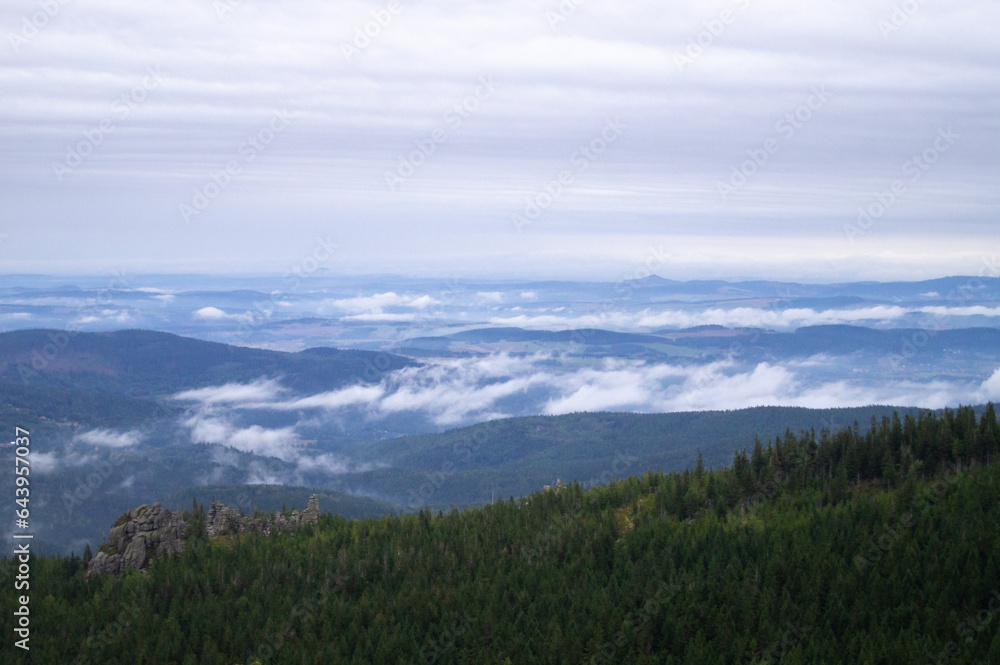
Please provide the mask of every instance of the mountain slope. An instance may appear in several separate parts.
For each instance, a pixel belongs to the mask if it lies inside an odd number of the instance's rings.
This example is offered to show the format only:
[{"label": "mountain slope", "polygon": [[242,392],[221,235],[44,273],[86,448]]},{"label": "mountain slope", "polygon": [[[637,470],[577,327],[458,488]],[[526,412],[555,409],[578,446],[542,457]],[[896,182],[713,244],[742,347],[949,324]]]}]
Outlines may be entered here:
[{"label": "mountain slope", "polygon": [[399,437],[370,443],[357,452],[357,461],[389,467],[341,476],[337,485],[340,489],[374,494],[405,505],[466,505],[487,502],[493,497],[519,496],[530,493],[556,480],[606,483],[613,477],[652,470],[677,471],[693,467],[700,451],[707,467],[723,466],[731,460],[733,452],[758,435],[767,442],[790,431],[848,428],[858,421],[866,429],[873,418],[880,419],[897,411],[916,414],[918,410],[887,406],[819,410],[791,407],[760,407],[731,411],[714,411],[655,414],[611,413],[585,413],[503,419],[435,434]]},{"label": "mountain slope", "polygon": [[317,488],[276,485],[209,485],[176,490],[162,498],[162,505],[171,510],[183,510],[191,507],[193,500],[208,507],[212,501],[217,501],[251,516],[255,510],[267,512],[279,512],[286,508],[305,508],[310,496],[315,495],[319,498],[323,511],[349,519],[362,519],[380,517],[400,512],[397,506],[365,497],[359,497]]},{"label": "mountain slope", "polygon": [[263,377],[282,378],[285,386],[302,391],[327,390],[350,383],[377,381],[384,372],[418,364],[403,357],[378,352],[329,349],[290,353],[229,345],[145,330],[128,330],[106,333],[76,333],[53,330],[24,330],[0,334],[0,383],[25,383],[142,396],[164,395],[182,390],[234,382],[249,382]]},{"label": "mountain slope", "polygon": [[[1000,610],[1000,503],[996,499],[1000,481],[1000,431],[993,408],[978,420],[969,408],[941,415],[887,420],[867,436],[846,429],[829,436],[794,438],[735,457],[733,468],[677,474],[647,474],[586,491],[578,485],[467,511],[350,522],[328,516],[294,534],[193,545],[178,556],[157,561],[147,572],[85,582],[81,559],[41,558],[32,560],[32,662],[40,664],[89,661],[231,665],[235,663],[481,663],[485,665],[588,663],[701,664],[782,662],[787,665],[858,663],[995,662],[1000,656],[996,611]],[[15,560],[0,559],[0,578],[15,575]],[[11,617],[17,600],[3,593],[0,612]]]}]

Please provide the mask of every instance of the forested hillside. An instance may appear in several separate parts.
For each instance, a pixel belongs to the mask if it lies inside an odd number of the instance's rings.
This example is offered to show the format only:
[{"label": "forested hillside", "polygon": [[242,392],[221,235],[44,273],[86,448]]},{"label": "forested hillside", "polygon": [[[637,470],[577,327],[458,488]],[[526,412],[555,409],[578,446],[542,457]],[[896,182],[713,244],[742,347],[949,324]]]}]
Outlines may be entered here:
[{"label": "forested hillside", "polygon": [[256,511],[278,512],[288,508],[304,508],[310,496],[316,495],[324,511],[350,519],[378,517],[400,512],[400,507],[363,496],[355,496],[319,488],[255,484],[251,485],[208,485],[181,489],[170,493],[162,499],[162,505],[171,510],[180,510],[191,507],[193,501],[208,507],[212,501],[217,501],[251,516]]},{"label": "forested hillside", "polygon": [[[32,663],[148,663],[152,664],[319,663],[852,663],[999,662],[1000,640],[995,613],[1000,604],[1000,465],[1000,430],[992,404],[979,419],[970,408],[881,420],[864,435],[851,428],[755,442],[725,469],[646,474],[588,490],[576,485],[447,515],[430,513],[354,522],[328,516],[291,536],[196,542],[178,557],[159,561],[147,573],[84,582],[81,558],[32,559]],[[11,617],[12,598],[3,595],[2,615]],[[0,576],[10,579],[14,564],[6,558]]]},{"label": "forested hillside", "polygon": [[380,380],[382,372],[417,365],[412,360],[386,353],[333,349],[311,349],[298,353],[288,353],[216,343],[149,330],[127,330],[105,333],[86,333],[57,330],[23,330],[0,334],[0,384],[26,384],[125,394],[139,397],[160,396],[191,388],[280,377],[288,387],[304,391],[327,390],[345,384]]},{"label": "forested hillside", "polygon": [[860,421],[866,430],[873,418],[880,420],[896,412],[918,414],[918,409],[901,410],[889,405],[838,409],[809,409],[794,407],[758,407],[728,411],[704,411],[651,414],[623,413],[578,413],[555,416],[534,416],[502,419],[432,434],[384,439],[356,449],[357,460],[387,467],[337,477],[336,488],[348,491],[371,492],[399,504],[409,506],[465,506],[489,501],[492,497],[518,496],[530,493],[558,479],[579,481],[586,486],[649,470],[681,470],[694,467],[700,453],[706,467],[726,466],[734,453],[757,435],[766,438],[802,430],[840,429]]}]

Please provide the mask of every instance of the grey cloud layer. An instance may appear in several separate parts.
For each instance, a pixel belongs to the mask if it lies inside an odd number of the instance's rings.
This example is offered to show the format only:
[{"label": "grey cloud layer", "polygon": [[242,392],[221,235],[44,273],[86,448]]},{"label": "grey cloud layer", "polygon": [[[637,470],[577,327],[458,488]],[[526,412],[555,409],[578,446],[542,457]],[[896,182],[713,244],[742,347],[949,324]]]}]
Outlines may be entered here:
[{"label": "grey cloud layer", "polygon": [[[235,3],[220,16],[211,2],[75,3],[53,0],[54,15],[38,20],[39,3],[10,1],[0,9],[3,105],[0,109],[0,191],[9,214],[3,270],[35,265],[72,270],[86,256],[92,269],[116,261],[173,269],[282,269],[305,253],[316,232],[336,230],[347,255],[335,265],[358,270],[411,270],[446,265],[457,270],[571,270],[578,263],[623,265],[652,236],[757,234],[759,247],[735,246],[736,272],[788,270],[787,242],[805,236],[808,255],[854,262],[866,269],[928,270],[882,241],[902,237],[932,257],[941,218],[958,241],[933,269],[952,270],[968,257],[969,239],[990,229],[999,203],[991,168],[998,152],[997,26],[1000,10],[995,2],[927,3],[888,32],[880,22],[892,20],[893,2],[766,0],[702,3],[583,3],[567,14],[556,1],[522,0],[494,4],[437,0],[408,3],[386,20],[386,4],[369,2]],[[904,165],[950,126],[959,138],[857,243],[848,243],[841,228],[855,220],[857,208],[904,176]],[[530,240],[515,235],[509,220],[560,173],[611,117],[628,127],[528,229]],[[771,136],[783,141],[728,201],[716,191]],[[385,174],[423,149],[425,162],[395,193],[385,190]],[[177,212],[198,191],[211,194],[213,181],[218,192],[187,229]],[[450,112],[462,121],[440,142],[426,143]],[[484,76],[499,85],[487,98],[466,104]],[[801,112],[817,85],[829,92],[822,108]],[[708,246],[701,267],[718,266],[727,253]],[[268,136],[270,118],[287,110],[287,128]],[[998,245],[987,235],[974,249]],[[53,167],[78,162],[67,174]],[[345,44],[359,52],[347,59]]]}]

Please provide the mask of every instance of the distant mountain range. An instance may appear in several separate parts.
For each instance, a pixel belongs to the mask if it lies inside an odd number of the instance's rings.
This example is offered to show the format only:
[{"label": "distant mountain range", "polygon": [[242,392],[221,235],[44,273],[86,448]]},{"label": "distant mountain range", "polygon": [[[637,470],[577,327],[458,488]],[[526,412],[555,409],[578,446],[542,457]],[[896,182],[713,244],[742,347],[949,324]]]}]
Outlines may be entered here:
[{"label": "distant mountain range", "polygon": [[939,358],[950,351],[971,355],[982,354],[992,364],[1000,354],[1000,328],[946,329],[942,330],[902,329],[883,330],[849,325],[816,325],[785,332],[754,328],[729,328],[721,326],[701,326],[683,329],[662,329],[647,333],[634,333],[592,329],[575,329],[560,331],[532,330],[515,327],[497,327],[469,330],[441,336],[413,338],[401,341],[396,348],[398,352],[420,356],[441,356],[483,355],[496,352],[526,353],[549,349],[585,356],[614,356],[627,358],[672,359],[723,357],[734,352],[751,361],[777,361],[821,354],[832,356],[862,354],[890,359],[894,354],[903,358],[907,348],[918,350],[927,358]]},{"label": "distant mountain range", "polygon": [[[198,407],[173,399],[177,392],[273,379],[293,398],[358,386],[385,389],[399,373],[426,369],[415,359],[384,352],[314,348],[292,353],[239,347],[142,330],[71,334],[50,329],[0,333],[0,414],[7,427],[30,427],[34,438],[32,487],[40,549],[75,552],[104,533],[108,523],[127,508],[157,499],[181,509],[194,498],[272,510],[282,503],[300,506],[310,493],[324,493],[324,505],[347,516],[373,516],[428,506],[438,508],[465,507],[500,497],[524,495],[561,480],[603,485],[613,478],[653,470],[671,471],[694,467],[700,452],[707,467],[728,465],[735,450],[752,446],[755,435],[767,441],[791,432],[859,426],[862,430],[901,407],[887,406],[819,410],[787,407],[657,414],[595,413],[503,418],[466,427],[411,436],[380,438],[364,405],[354,417],[318,417],[306,407],[273,413],[261,421],[223,404]],[[406,345],[473,355],[491,352],[490,344],[579,345],[597,359],[610,348],[628,358],[640,358],[645,350],[679,360],[723,352],[735,342],[744,344],[747,354],[783,358],[822,352],[880,354],[892,349],[901,333],[829,325],[788,333],[706,326],[644,335],[598,330],[553,332],[493,328],[407,341]],[[1000,334],[991,328],[935,332],[934,342],[947,352],[996,358]],[[195,427],[230,428],[224,443],[200,443]],[[426,426],[396,419],[397,431],[426,432]],[[279,457],[269,443],[278,434],[289,441]],[[0,491],[10,490],[14,475],[5,466]],[[494,379],[487,376],[472,389],[488,389]]]},{"label": "distant mountain range", "polygon": [[398,437],[372,443],[358,450],[357,460],[381,464],[384,468],[339,476],[333,485],[345,491],[370,493],[412,508],[423,505],[464,506],[487,502],[493,498],[525,495],[560,480],[580,482],[587,486],[651,470],[675,471],[694,467],[700,453],[707,468],[730,465],[734,451],[752,447],[755,436],[767,443],[790,432],[834,430],[858,425],[864,432],[873,420],[899,413],[900,417],[920,410],[886,406],[872,406],[847,409],[810,409],[790,407],[764,407],[727,411],[650,414],[614,413],[586,413],[504,419],[434,434]]},{"label": "distant mountain range", "polygon": [[209,342],[167,333],[144,330],[127,330],[103,333],[78,333],[56,330],[22,330],[0,333],[0,383],[42,385],[144,397],[168,395],[183,390],[230,383],[280,377],[285,385],[304,391],[326,390],[347,384],[379,381],[383,373],[419,364],[407,358],[373,351],[315,348],[296,353],[281,352]]}]

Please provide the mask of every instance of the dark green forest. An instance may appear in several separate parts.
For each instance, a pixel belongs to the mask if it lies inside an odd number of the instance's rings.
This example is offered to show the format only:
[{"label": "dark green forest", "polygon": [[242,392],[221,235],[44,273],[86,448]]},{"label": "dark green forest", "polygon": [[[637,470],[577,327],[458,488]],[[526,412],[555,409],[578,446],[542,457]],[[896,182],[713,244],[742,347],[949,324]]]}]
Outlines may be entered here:
[{"label": "dark green forest", "polygon": [[[1000,647],[996,611],[1000,606],[1000,504],[1000,430],[992,404],[979,416],[970,408],[884,418],[862,433],[857,427],[791,433],[770,441],[753,440],[726,468],[707,470],[703,463],[682,473],[645,473],[587,489],[578,484],[458,512],[417,514],[357,521],[325,514],[318,524],[281,536],[191,540],[183,554],[156,562],[148,572],[84,581],[84,560],[77,556],[32,558],[31,651],[19,660],[36,663],[123,663],[231,665],[235,663],[594,663],[999,663]],[[10,593],[1,595],[7,636],[14,601]],[[12,560],[4,558],[0,572],[5,587],[14,573]]]}]

